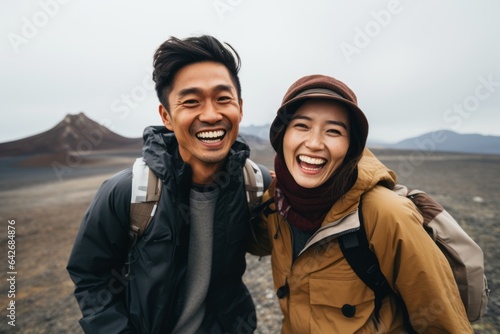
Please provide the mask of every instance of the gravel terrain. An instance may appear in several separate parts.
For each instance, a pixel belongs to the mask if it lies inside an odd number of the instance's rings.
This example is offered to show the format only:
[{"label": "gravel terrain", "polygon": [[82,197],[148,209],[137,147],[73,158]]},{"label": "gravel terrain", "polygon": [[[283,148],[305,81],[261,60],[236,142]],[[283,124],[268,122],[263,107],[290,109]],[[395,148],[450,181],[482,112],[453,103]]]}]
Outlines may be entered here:
[{"label": "gravel terrain", "polygon": [[[72,293],[73,286],[65,269],[70,250],[82,216],[101,182],[122,167],[131,165],[133,159],[125,157],[111,171],[108,165],[84,165],[75,167],[75,172],[60,181],[46,176],[51,173],[51,169],[35,168],[24,169],[14,174],[13,168],[0,159],[1,188],[0,197],[0,210],[2,217],[0,236],[0,254],[4,254],[1,267],[0,284],[0,333],[82,333],[78,323],[80,313]],[[399,181],[409,187],[423,189],[440,202],[484,250],[487,275],[491,291],[489,306],[483,319],[473,325],[477,334],[491,334],[500,333],[500,301],[498,293],[500,273],[500,250],[497,246],[500,239],[500,211],[498,204],[500,197],[500,156],[463,155],[434,153],[386,151],[374,150],[381,159],[400,176]],[[257,305],[258,315],[258,333],[279,333],[281,318],[273,287],[268,256],[262,259],[248,255],[248,271],[244,278],[249,287]],[[7,228],[8,220],[16,220],[16,265],[15,328],[9,325],[6,310],[9,301],[7,281]],[[252,157],[265,165],[272,166],[272,155],[260,152]],[[26,182],[20,182],[16,175],[21,175]]]}]

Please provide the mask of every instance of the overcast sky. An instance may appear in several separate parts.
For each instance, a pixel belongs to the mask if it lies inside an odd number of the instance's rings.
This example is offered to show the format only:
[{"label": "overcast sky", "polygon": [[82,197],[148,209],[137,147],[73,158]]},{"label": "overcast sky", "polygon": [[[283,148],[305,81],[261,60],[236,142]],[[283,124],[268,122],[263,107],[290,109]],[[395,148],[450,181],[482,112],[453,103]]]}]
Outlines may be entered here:
[{"label": "overcast sky", "polygon": [[242,57],[241,79],[244,103],[243,125],[263,125],[271,122],[287,88],[301,76],[318,73],[336,77],[352,88],[370,123],[369,139],[392,142],[439,129],[448,129],[463,133],[500,134],[500,2],[496,0],[471,0],[413,1],[409,0],[357,1],[232,0],[148,1],[112,0],[108,1],[38,0],[34,1],[2,1],[0,56],[0,108],[2,115],[0,126],[0,142],[18,139],[47,130],[63,119],[65,115],[83,112],[89,117],[124,136],[140,137],[145,126],[160,123],[156,97],[151,80],[152,56],[156,48],[171,35],[182,38],[202,34],[211,34],[231,44]]}]

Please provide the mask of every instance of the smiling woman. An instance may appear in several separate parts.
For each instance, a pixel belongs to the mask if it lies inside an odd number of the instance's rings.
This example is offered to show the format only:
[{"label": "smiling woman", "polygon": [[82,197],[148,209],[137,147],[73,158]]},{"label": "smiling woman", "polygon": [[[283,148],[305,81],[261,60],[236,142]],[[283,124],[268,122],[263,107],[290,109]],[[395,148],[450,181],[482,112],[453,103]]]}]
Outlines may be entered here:
[{"label": "smiling woman", "polygon": [[[270,254],[275,289],[283,315],[282,333],[415,333],[412,327],[450,333],[472,333],[450,265],[439,249],[422,227],[422,217],[410,200],[393,192],[397,176],[379,161],[365,146],[369,124],[351,89],[336,79],[321,75],[311,75],[297,80],[286,93],[270,131],[271,143],[276,152],[275,165],[275,180],[263,196],[263,204],[271,206],[262,213],[254,252],[261,255]],[[383,275],[394,292],[382,298],[360,279],[346,258],[340,245],[358,250],[357,231],[366,231],[369,246],[377,257]],[[440,316],[426,319],[425,327],[418,323],[411,323],[406,319],[422,319],[421,312],[430,305],[439,309]],[[374,272],[371,267],[366,275]]]},{"label": "smiling woman", "polygon": [[283,149],[285,164],[297,183],[304,188],[315,188],[326,182],[342,163],[349,147],[349,124],[348,113],[343,105],[333,104],[329,100],[313,99],[305,102],[294,114],[284,134],[284,145]]}]

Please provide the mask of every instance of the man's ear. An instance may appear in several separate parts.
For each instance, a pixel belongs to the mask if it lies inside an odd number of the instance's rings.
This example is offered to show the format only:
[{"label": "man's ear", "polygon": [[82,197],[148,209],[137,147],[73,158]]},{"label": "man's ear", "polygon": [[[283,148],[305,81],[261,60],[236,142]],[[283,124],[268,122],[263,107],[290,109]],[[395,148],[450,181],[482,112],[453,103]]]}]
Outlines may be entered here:
[{"label": "man's ear", "polygon": [[172,125],[170,119],[170,115],[165,107],[161,104],[160,104],[158,108],[159,113],[163,123],[167,129],[173,131]]},{"label": "man's ear", "polygon": [[239,119],[240,123],[241,123],[243,116],[243,99],[240,99],[240,115]]}]

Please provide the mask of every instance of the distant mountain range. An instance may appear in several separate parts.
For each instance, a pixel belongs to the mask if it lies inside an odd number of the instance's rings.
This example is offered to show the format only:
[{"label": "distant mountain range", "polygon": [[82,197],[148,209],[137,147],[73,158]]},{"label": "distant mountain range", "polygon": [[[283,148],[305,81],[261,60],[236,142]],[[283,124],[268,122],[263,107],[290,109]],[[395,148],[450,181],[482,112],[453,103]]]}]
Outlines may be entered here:
[{"label": "distant mountain range", "polygon": [[[4,143],[0,143],[0,157],[12,157],[30,155],[65,155],[74,153],[86,154],[90,152],[97,152],[113,150],[130,151],[136,151],[140,154],[143,142],[142,137],[134,138],[127,138],[115,133],[89,118],[84,113],[74,114],[70,114],[66,115],[63,120],[50,129],[41,133],[21,139]],[[250,146],[255,145],[264,145],[269,142],[251,134],[245,134],[244,138]]]},{"label": "distant mountain range", "polygon": [[[0,157],[13,156],[49,154],[65,154],[73,152],[81,152],[115,150],[137,150],[139,153],[142,146],[142,137],[136,138],[128,138],[117,134],[87,117],[83,112],[75,115],[68,114],[65,118],[51,129],[36,135],[15,141],[0,143]],[[391,144],[383,143],[368,142],[368,147],[422,151],[431,151],[486,154],[500,155],[500,136],[488,136],[476,134],[460,134],[452,131],[445,130],[432,132]],[[240,132],[246,140],[250,147],[257,147],[270,146],[268,137],[270,125],[256,126],[240,126]]]},{"label": "distant mountain range", "polygon": [[447,130],[441,130],[427,133],[417,137],[406,139],[394,144],[386,145],[386,148],[411,150],[430,151],[452,152],[461,153],[466,153],[489,154],[500,155],[500,136],[489,136],[477,134],[461,134]]},{"label": "distant mountain range", "polygon": [[[446,152],[465,153],[488,154],[500,155],[500,136],[488,136],[477,134],[462,134],[447,130],[441,130],[427,133],[420,136],[410,138],[394,143],[386,143],[368,140],[367,146],[371,148],[399,149],[403,150],[422,151],[433,151]],[[269,131],[270,125],[257,126],[253,125],[252,126],[240,127],[240,132],[244,134],[252,134],[268,141]]]}]

